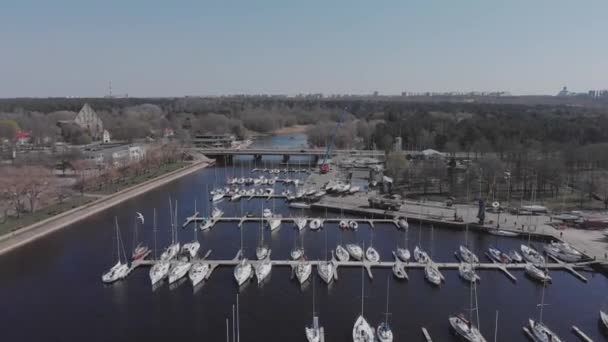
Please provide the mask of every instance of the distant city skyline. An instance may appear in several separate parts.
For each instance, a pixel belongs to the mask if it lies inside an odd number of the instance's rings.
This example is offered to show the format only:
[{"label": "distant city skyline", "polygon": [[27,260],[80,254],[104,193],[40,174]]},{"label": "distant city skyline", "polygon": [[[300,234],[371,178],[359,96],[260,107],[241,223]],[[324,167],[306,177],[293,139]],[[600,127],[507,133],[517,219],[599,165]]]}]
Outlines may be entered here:
[{"label": "distant city skyline", "polygon": [[508,92],[514,95],[556,95],[565,85],[573,92],[608,89],[608,47],[601,41],[601,32],[608,32],[608,1],[592,0],[583,3],[559,0],[515,1],[504,2],[475,0],[464,2],[442,1],[387,1],[376,3],[361,1],[303,2],[259,1],[180,1],[168,3],[154,0],[121,2],[113,0],[84,2],[69,0],[54,1],[24,0],[6,4],[0,14],[0,38],[3,44],[0,66],[0,97],[101,97],[109,94],[109,81],[114,95],[127,94],[131,97],[200,96],[247,94],[361,94],[399,95],[403,92]]}]

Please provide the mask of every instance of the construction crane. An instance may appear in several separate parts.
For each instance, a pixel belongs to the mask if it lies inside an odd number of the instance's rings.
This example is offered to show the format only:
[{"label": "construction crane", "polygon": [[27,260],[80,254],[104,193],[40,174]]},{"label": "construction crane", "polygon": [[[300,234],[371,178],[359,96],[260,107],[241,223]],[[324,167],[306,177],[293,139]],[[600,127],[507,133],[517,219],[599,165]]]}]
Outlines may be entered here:
[{"label": "construction crane", "polygon": [[344,115],[346,111],[346,107],[340,114],[338,121],[335,126],[330,137],[330,140],[325,152],[322,162],[319,167],[320,173],[325,173],[329,172],[330,168],[328,162],[330,155],[337,133],[338,129],[341,125],[344,118]]}]

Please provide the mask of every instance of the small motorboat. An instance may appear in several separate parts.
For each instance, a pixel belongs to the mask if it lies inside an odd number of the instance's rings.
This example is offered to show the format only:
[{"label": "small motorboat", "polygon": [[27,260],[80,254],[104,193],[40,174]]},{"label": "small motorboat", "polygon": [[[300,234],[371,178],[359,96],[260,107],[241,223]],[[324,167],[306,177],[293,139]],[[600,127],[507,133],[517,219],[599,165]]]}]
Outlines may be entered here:
[{"label": "small motorboat", "polygon": [[441,284],[442,276],[439,270],[435,264],[431,262],[426,265],[424,269],[425,277],[431,284],[435,285],[439,285]]},{"label": "small motorboat", "polygon": [[499,263],[507,264],[512,262],[511,258],[509,256],[498,249],[493,247],[489,247],[488,250],[488,255],[490,258],[492,260]]},{"label": "small motorboat", "polygon": [[310,228],[311,230],[315,230],[319,229],[322,225],[322,220],[317,218],[318,219],[315,219],[311,220],[310,224]]},{"label": "small motorboat", "polygon": [[522,256],[526,261],[534,264],[538,266],[542,265],[546,262],[545,261],[544,257],[537,251],[533,248],[526,245],[521,245],[521,248]]},{"label": "small motorboat", "polygon": [[353,220],[349,220],[348,222],[348,226],[353,230],[357,230],[358,229],[358,225],[357,221]]},{"label": "small motorboat", "polygon": [[[301,209],[310,209],[310,204],[303,202],[293,202],[289,203],[289,205],[290,208]],[[296,197],[297,196],[293,196],[294,200]]]},{"label": "small motorboat", "polygon": [[458,258],[463,262],[468,263],[479,263],[479,260],[477,256],[465,246],[461,245],[457,253]]},{"label": "small motorboat", "polygon": [[188,274],[193,286],[197,285],[206,278],[208,273],[210,269],[210,265],[208,263],[200,262],[195,262],[190,269],[189,274]]},{"label": "small motorboat", "polygon": [[343,262],[349,261],[350,257],[350,255],[348,251],[341,245],[337,245],[336,249],[335,250],[335,254],[338,261]]},{"label": "small motorboat", "polygon": [[347,243],[346,248],[349,254],[352,258],[356,260],[361,261],[363,257],[363,251],[361,247],[359,245],[355,244],[348,244]]},{"label": "small motorboat", "polygon": [[339,228],[345,230],[349,228],[348,221],[346,220],[340,220],[339,223]]},{"label": "small motorboat", "polygon": [[430,259],[427,253],[424,251],[418,246],[416,246],[414,250],[414,260],[419,263],[427,263],[431,260]]},{"label": "small motorboat", "polygon": [[365,255],[367,260],[371,262],[379,262],[380,260],[380,258],[379,254],[375,248],[374,248],[370,245],[366,250],[366,251]]},{"label": "small motorboat", "polygon": [[534,279],[544,283],[545,282],[551,282],[552,278],[549,275],[547,271],[544,271],[533,264],[531,263],[527,263],[525,267],[525,271],[527,275]]},{"label": "small motorboat", "polygon": [[380,323],[376,331],[378,339],[379,342],[392,342],[393,340],[393,333],[387,321]]},{"label": "small motorboat", "polygon": [[223,191],[219,190],[212,195],[212,201],[215,202],[221,201],[224,197],[225,195]]},{"label": "small motorboat", "polygon": [[241,199],[242,195],[240,192],[236,192],[231,196],[230,201],[236,201]]},{"label": "small motorboat", "polygon": [[583,258],[583,254],[578,251],[568,244],[563,242],[552,242],[548,245],[544,245],[544,249],[547,254],[562,261],[567,262],[580,262]]},{"label": "small motorboat", "polygon": [[399,279],[408,279],[408,277],[407,273],[403,264],[399,262],[397,262],[393,265],[392,269],[394,276]]}]

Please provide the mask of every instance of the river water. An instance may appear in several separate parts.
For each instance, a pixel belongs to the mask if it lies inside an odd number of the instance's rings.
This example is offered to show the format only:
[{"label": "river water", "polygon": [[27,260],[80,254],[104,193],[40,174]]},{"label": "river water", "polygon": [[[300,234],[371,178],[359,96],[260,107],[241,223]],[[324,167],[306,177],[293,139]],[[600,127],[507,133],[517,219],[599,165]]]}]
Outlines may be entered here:
[{"label": "river water", "polygon": [[[254,281],[239,290],[234,281],[232,268],[217,268],[207,282],[193,290],[189,281],[151,289],[147,267],[138,268],[124,280],[111,285],[102,284],[100,277],[116,261],[114,219],[118,219],[128,255],[133,245],[132,228],[136,211],[142,212],[147,219],[141,235],[148,245],[153,246],[152,215],[154,207],[158,213],[158,253],[170,242],[169,221],[169,198],[178,201],[179,225],[193,212],[195,198],[198,210],[207,211],[209,204],[207,191],[231,175],[247,175],[254,161],[250,158],[240,158],[231,165],[208,168],[137,197],[0,257],[0,322],[2,341],[177,341],[225,341],[226,325],[238,292],[240,304],[240,338],[244,341],[305,341],[304,327],[312,321],[312,285],[301,288],[287,267],[274,267],[270,278],[260,287]],[[375,326],[384,319],[387,280],[390,282],[390,320],[396,341],[422,341],[421,327],[426,327],[435,341],[457,341],[449,331],[448,315],[466,311],[469,306],[469,287],[459,277],[457,271],[443,271],[447,281],[438,289],[426,283],[422,270],[409,271],[409,281],[396,281],[389,270],[374,269],[372,281],[365,275],[364,313],[369,322]],[[529,318],[537,318],[542,287],[529,279],[521,272],[511,272],[519,279],[514,283],[499,271],[480,271],[481,282],[477,288],[481,331],[489,341],[493,340],[496,314],[498,310],[498,341],[526,341],[521,329]],[[598,309],[605,307],[608,285],[606,276],[583,271],[589,282],[585,284],[566,272],[552,272],[553,283],[546,288],[543,320],[566,341],[576,341],[569,328],[575,324],[598,342],[607,338],[598,321]],[[350,341],[353,324],[361,309],[361,269],[340,268],[338,280],[328,287],[316,276],[316,310],[325,329],[326,341]],[[412,225],[408,239],[411,251],[418,240],[439,261],[454,261],[454,252],[465,239],[463,232],[446,229],[422,227]],[[330,250],[340,238],[345,243],[352,241],[369,244],[372,238],[369,226],[362,224],[357,232],[347,232],[340,236],[336,225],[328,225],[319,232],[304,230],[303,237],[308,259],[325,259],[325,237]],[[240,232],[235,223],[221,223],[207,232],[196,234],[203,251],[212,250],[211,258],[233,258],[240,245]],[[283,201],[255,200],[233,203],[226,201],[219,205],[230,216],[248,212],[260,213],[265,206],[285,216],[301,214],[289,209]],[[284,223],[277,232],[265,231],[265,238],[271,245],[273,259],[287,259],[297,234],[289,223]],[[403,241],[403,235],[391,225],[377,225],[373,235],[373,243],[384,260],[389,260],[396,243]],[[504,249],[517,248],[523,240],[469,233],[468,242],[481,259],[488,246],[497,245]],[[255,143],[262,146],[298,146],[306,142],[305,135],[264,137]],[[257,223],[247,223],[243,232],[245,252],[249,258],[254,258],[259,231]],[[193,229],[178,229],[181,243],[193,240]],[[280,159],[264,159],[261,165],[277,164]]]}]

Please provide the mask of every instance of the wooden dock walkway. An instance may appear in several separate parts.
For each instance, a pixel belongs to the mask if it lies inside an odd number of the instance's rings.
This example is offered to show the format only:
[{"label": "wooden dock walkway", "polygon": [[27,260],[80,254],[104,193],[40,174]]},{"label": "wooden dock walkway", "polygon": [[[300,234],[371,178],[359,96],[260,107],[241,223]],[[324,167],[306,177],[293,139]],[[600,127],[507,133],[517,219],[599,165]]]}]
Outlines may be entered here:
[{"label": "wooden dock walkway", "polygon": [[[315,219],[320,219],[324,223],[338,223],[343,220],[348,221],[354,221],[360,224],[367,224],[374,228],[376,223],[382,223],[394,225],[399,228],[397,220],[391,219],[378,219],[356,218],[333,218],[311,217],[303,217],[308,223]],[[268,220],[267,218],[259,217],[250,217],[244,216],[242,217],[221,217],[213,220],[215,223],[220,222],[238,222],[238,227],[241,227],[244,222],[263,222]],[[206,219],[201,216],[197,211],[194,215],[187,217],[182,226],[182,229],[192,223],[201,222]],[[282,217],[279,219],[283,222],[293,222],[300,217]]]}]

